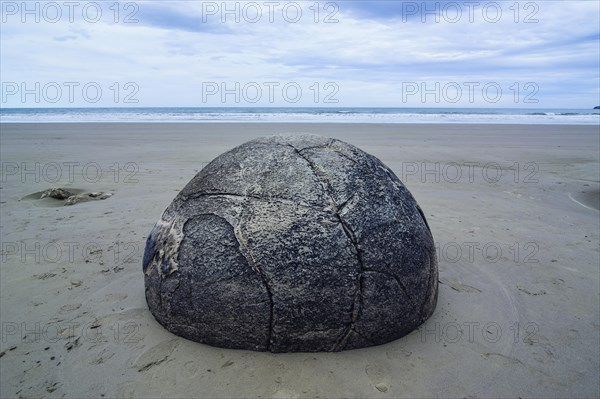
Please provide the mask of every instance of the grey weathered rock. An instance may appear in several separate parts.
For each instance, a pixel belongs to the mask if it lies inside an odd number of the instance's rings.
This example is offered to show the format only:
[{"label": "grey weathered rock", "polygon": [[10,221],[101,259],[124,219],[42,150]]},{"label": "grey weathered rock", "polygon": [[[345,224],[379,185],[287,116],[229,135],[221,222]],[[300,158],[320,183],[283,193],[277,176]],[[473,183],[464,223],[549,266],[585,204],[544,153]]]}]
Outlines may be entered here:
[{"label": "grey weathered rock", "polygon": [[67,206],[74,205],[83,202],[94,200],[103,200],[111,197],[112,195],[111,193],[97,192],[91,192],[93,193],[82,194],[69,196],[66,201],[64,205]]},{"label": "grey weathered rock", "polygon": [[66,199],[74,194],[70,192],[65,189],[59,188],[51,188],[46,190],[42,193],[40,198],[42,199],[48,197],[56,199],[62,200]]},{"label": "grey weathered rock", "polygon": [[410,333],[433,313],[437,298],[438,272],[433,239],[422,212],[410,193],[389,168],[374,157],[345,142],[312,135],[262,137],[242,145],[216,158],[190,181],[169,206],[148,237],[143,262],[148,306],[158,322],[176,335],[215,346],[277,352],[306,351],[336,351],[386,343]]}]

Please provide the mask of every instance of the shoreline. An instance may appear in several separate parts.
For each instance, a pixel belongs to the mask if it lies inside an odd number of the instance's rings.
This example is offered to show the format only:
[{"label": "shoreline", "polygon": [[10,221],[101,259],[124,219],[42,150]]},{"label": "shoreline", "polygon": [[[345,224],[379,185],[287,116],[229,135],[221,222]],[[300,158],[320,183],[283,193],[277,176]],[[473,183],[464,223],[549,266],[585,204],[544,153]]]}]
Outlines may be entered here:
[{"label": "shoreline", "polygon": [[439,107],[435,108],[351,107],[165,107],[138,107],[104,108],[41,108],[3,109],[0,113],[0,121],[24,123],[32,122],[53,123],[107,122],[124,123],[215,123],[319,123],[430,124],[496,124],[591,125],[600,125],[600,113],[592,109],[554,108],[481,108]]},{"label": "shoreline", "polygon": [[47,121],[37,122],[33,121],[13,122],[15,121],[6,122],[0,121],[0,126],[5,125],[91,125],[99,124],[112,125],[184,125],[326,125],[342,125],[355,126],[359,125],[370,126],[467,126],[498,126],[515,127],[519,126],[570,127],[582,126],[589,127],[600,127],[600,121],[597,123],[536,123],[532,122],[528,123],[507,123],[485,122],[475,122],[471,123],[465,122],[382,122],[359,122],[319,121],[292,121],[288,122],[284,121],[110,121],[106,122],[102,121],[61,121],[51,122]]}]

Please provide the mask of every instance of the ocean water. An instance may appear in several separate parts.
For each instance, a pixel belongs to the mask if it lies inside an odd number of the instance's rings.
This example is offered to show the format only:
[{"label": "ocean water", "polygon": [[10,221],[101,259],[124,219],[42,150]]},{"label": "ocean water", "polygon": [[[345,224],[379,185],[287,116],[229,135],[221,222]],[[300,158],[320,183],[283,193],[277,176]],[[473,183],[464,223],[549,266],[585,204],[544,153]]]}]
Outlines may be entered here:
[{"label": "ocean water", "polygon": [[480,123],[503,124],[557,124],[600,125],[600,110],[586,109],[518,109],[486,108],[182,108],[160,108],[0,108],[0,122],[54,122],[58,123],[79,122],[170,122],[181,123],[204,122],[294,122],[333,123]]}]

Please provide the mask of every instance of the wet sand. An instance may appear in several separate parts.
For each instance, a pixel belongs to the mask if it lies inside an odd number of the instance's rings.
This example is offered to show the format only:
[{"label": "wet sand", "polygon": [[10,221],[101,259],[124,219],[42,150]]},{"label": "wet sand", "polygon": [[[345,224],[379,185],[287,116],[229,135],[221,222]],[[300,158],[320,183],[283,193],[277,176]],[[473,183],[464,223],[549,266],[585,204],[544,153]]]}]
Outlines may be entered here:
[{"label": "wet sand", "polygon": [[[598,126],[345,124],[220,124],[0,124],[2,171],[0,189],[1,262],[0,269],[0,397],[126,397],[295,398],[500,397],[600,397],[600,276],[599,229],[600,167]],[[273,354],[215,348],[178,338],[162,328],[151,316],[145,302],[141,263],[146,235],[178,191],[211,159],[233,147],[260,135],[297,132],[316,133],[347,141],[382,159],[409,188],[425,212],[439,251],[440,291],[436,312],[423,326],[406,337],[386,345],[337,353]],[[79,192],[107,192],[113,197],[66,206],[59,200],[29,196],[57,186]]]}]

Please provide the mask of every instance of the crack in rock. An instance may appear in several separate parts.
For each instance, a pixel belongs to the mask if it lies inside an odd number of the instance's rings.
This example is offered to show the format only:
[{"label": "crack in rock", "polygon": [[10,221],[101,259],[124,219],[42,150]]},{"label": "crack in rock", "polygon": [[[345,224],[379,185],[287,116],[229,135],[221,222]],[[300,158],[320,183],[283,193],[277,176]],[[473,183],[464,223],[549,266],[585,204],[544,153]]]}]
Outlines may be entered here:
[{"label": "crack in rock", "polygon": [[354,201],[356,197],[356,193],[353,193],[346,201],[339,205],[338,210],[339,213],[341,214],[346,207],[347,207],[349,203]]},{"label": "crack in rock", "polygon": [[[436,287],[432,284],[432,280],[434,280],[436,275],[436,260],[432,259],[431,255],[427,257],[429,274],[428,279],[428,289],[423,303],[418,314],[422,315],[425,308],[429,300],[431,293]],[[439,283],[435,280],[435,284]]]},{"label": "crack in rock", "polygon": [[[361,250],[355,235],[347,222],[340,215],[340,208],[336,202],[333,194],[333,190],[330,183],[326,177],[322,176],[317,167],[309,157],[301,153],[309,148],[299,150],[291,144],[288,144],[295,152],[298,156],[305,160],[311,170],[323,188],[323,190],[329,198],[332,205],[332,209],[334,214],[338,220],[345,234],[353,246],[355,250],[359,268],[357,273],[356,288],[350,312],[350,322],[345,333],[332,348],[332,351],[339,351],[345,346],[359,316],[362,306],[362,274],[364,270],[364,263]],[[326,146],[320,146],[323,147],[330,146],[333,140]],[[348,201],[343,204],[345,206]]]},{"label": "crack in rock", "polygon": [[207,193],[198,193],[191,195],[185,196],[185,200],[190,199],[196,199],[206,197],[228,197],[239,198],[243,200],[250,200],[250,199],[269,202],[272,201],[277,201],[289,204],[296,206],[305,207],[311,209],[320,209],[319,205],[312,205],[308,203],[304,202],[294,201],[293,199],[269,195],[265,196],[252,195],[248,194],[242,194],[219,192],[209,192]]},{"label": "crack in rock", "polygon": [[[354,164],[358,164],[358,162],[356,160],[345,154],[339,150],[332,148],[331,147],[331,151],[350,161]],[[332,140],[332,144],[334,141],[338,141],[336,140]]]},{"label": "crack in rock", "polygon": [[258,275],[264,286],[268,297],[270,310],[267,335],[266,350],[269,351],[271,346],[274,316],[274,307],[273,296],[267,279],[260,267],[254,255],[242,233],[241,229],[242,221],[242,216],[240,213],[240,219],[238,223],[234,228],[234,234],[240,246],[245,251],[244,256],[253,269]]},{"label": "crack in rock", "polygon": [[419,205],[417,203],[416,208],[417,210],[422,219],[425,224],[425,225],[431,234],[431,230],[429,225],[426,219],[423,211]]},{"label": "crack in rock", "polygon": [[[363,269],[363,273],[376,273],[381,274],[390,278],[394,280],[405,294],[412,304],[415,309],[417,307],[413,297],[410,295],[408,290],[402,281],[397,276],[387,272],[379,270],[371,269]],[[429,280],[429,275],[428,278]]]},{"label": "crack in rock", "polygon": [[[435,268],[436,262],[431,260],[431,257],[428,257],[428,275],[426,280],[428,281],[428,289],[423,303],[420,308],[420,314],[423,314],[423,311],[429,300],[430,294],[431,289],[432,290],[432,280],[434,276],[435,272]],[[407,190],[389,167],[383,165],[383,170],[395,189],[400,192],[402,192],[402,189]],[[431,229],[428,223],[424,213],[421,207],[415,202],[415,207],[430,234],[432,234]],[[399,279],[396,280],[401,286],[414,304],[414,299],[408,293],[405,287],[401,284]],[[435,251],[435,247],[433,250]]]}]

